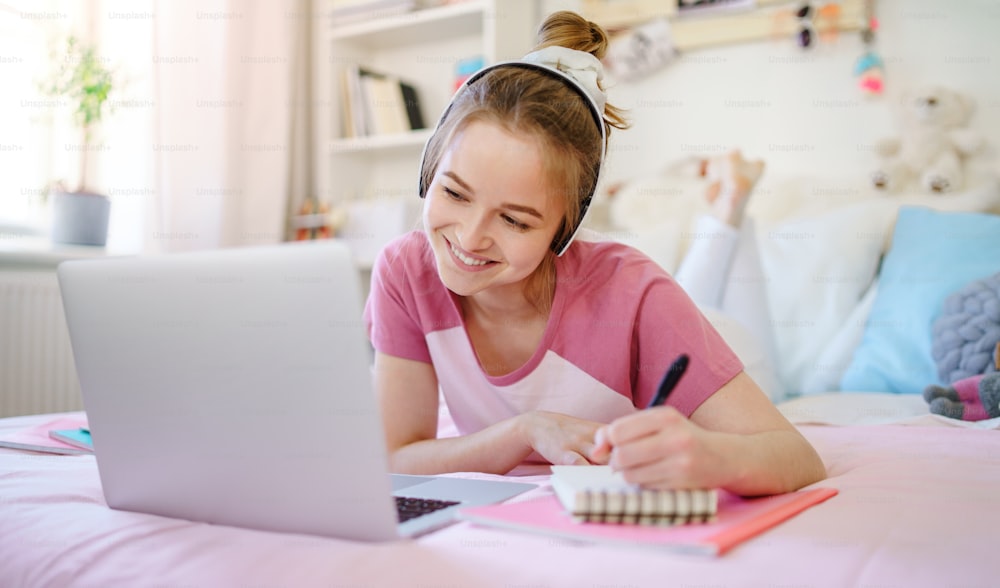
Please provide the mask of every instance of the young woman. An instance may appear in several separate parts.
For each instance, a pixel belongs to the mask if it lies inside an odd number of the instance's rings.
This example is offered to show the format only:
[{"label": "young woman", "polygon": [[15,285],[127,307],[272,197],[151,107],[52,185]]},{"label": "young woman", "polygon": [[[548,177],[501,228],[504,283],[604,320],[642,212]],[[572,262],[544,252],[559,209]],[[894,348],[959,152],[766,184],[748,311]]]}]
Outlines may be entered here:
[{"label": "young woman", "polygon": [[[539,46],[521,60],[488,67],[471,78],[448,106],[426,148],[420,174],[420,196],[424,198],[423,230],[409,233],[386,246],[375,265],[365,317],[376,353],[375,375],[393,471],[404,473],[471,471],[505,473],[526,460],[561,464],[610,463],[631,481],[654,487],[720,487],[746,495],[789,491],[821,479],[826,473],[813,448],[778,412],[687,295],[668,274],[636,250],[617,243],[573,240],[601,174],[609,130],[626,126],[617,109],[605,103],[600,60],[608,41],[601,28],[568,11],[550,15],[539,29]],[[669,364],[681,353],[690,356],[690,368],[664,407],[645,410]],[[439,389],[461,434],[457,437],[437,438]]]}]

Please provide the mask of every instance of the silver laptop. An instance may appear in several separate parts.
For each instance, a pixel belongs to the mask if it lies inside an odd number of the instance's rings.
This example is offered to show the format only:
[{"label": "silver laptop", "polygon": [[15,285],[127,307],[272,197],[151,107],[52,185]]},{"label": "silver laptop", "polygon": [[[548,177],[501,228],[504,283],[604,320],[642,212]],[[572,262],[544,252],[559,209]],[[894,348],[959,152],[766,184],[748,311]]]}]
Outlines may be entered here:
[{"label": "silver laptop", "polygon": [[104,493],[109,507],[199,521],[267,530],[376,541],[417,535],[451,523],[460,507],[500,502],[535,486],[508,481],[389,475],[381,420],[372,386],[371,351],[363,325],[360,280],[345,244],[330,241],[160,255],[68,261],[59,265],[58,274],[71,341]]}]

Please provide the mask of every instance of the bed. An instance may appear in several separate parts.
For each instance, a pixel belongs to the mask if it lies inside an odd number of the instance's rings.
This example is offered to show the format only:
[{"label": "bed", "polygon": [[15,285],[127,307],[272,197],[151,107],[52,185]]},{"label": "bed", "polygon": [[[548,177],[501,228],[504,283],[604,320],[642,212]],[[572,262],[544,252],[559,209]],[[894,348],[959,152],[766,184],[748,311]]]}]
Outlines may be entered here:
[{"label": "bed", "polygon": [[[997,586],[994,562],[1000,517],[995,501],[1000,484],[1000,419],[970,423],[928,414],[921,398],[888,394],[828,394],[793,400],[779,406],[820,452],[830,477],[815,485],[836,488],[840,494],[715,558],[660,552],[651,549],[588,544],[480,527],[464,521],[415,540],[372,544],[216,526],[106,508],[93,456],[52,455],[0,448],[0,585],[13,587],[76,586],[206,586],[467,587],[822,586]],[[540,485],[518,501],[551,493],[544,470],[527,470],[517,477]],[[0,419],[0,434],[39,423],[51,414]]]},{"label": "bed", "polygon": [[[931,415],[916,386],[928,379],[930,335],[925,328],[945,295],[971,276],[1000,271],[1000,217],[987,213],[1000,205],[1000,190],[996,184],[949,199],[871,199],[788,218],[788,210],[803,212],[806,205],[760,201],[756,208],[767,235],[810,235],[809,240],[774,238],[764,244],[772,278],[772,306],[783,363],[780,376],[790,394],[774,399],[781,410],[817,448],[829,475],[815,486],[836,488],[840,494],[717,557],[683,555],[647,549],[587,544],[459,523],[415,540],[372,544],[210,525],[107,509],[93,456],[50,455],[0,448],[0,586],[152,586],[494,587],[512,588],[688,586],[1000,586],[993,560],[1000,531],[1000,419],[969,422]],[[513,500],[526,500],[550,494],[547,467],[512,472],[519,479],[539,484],[538,488]],[[54,418],[52,414],[0,418],[0,435]],[[630,227],[626,236],[662,238],[666,224]],[[931,204],[897,224],[902,204]],[[678,215],[669,206],[657,213],[675,223]],[[916,245],[895,247],[907,235],[916,235]],[[916,289],[912,277],[926,276]],[[823,275],[802,269],[823,267]],[[904,279],[887,279],[894,271]]]}]

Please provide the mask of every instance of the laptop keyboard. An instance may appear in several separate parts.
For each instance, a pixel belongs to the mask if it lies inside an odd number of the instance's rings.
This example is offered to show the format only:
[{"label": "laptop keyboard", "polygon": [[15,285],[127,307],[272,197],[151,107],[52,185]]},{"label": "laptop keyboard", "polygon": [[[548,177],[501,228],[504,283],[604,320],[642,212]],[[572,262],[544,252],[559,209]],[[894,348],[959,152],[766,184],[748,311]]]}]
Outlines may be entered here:
[{"label": "laptop keyboard", "polygon": [[398,517],[400,523],[458,504],[458,502],[432,499],[404,497],[395,496]]}]

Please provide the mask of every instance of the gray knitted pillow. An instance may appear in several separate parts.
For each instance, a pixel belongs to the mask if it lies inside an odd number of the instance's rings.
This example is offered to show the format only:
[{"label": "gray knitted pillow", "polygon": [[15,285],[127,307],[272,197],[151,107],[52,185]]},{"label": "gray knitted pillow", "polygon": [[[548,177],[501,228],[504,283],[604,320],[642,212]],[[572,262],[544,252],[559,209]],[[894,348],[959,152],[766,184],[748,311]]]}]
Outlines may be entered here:
[{"label": "gray knitted pillow", "polygon": [[974,281],[952,294],[944,301],[942,314],[934,321],[932,329],[932,355],[935,360],[940,380],[947,384],[974,375],[996,372],[996,362],[997,344],[1000,340],[1000,272],[990,277]]}]

